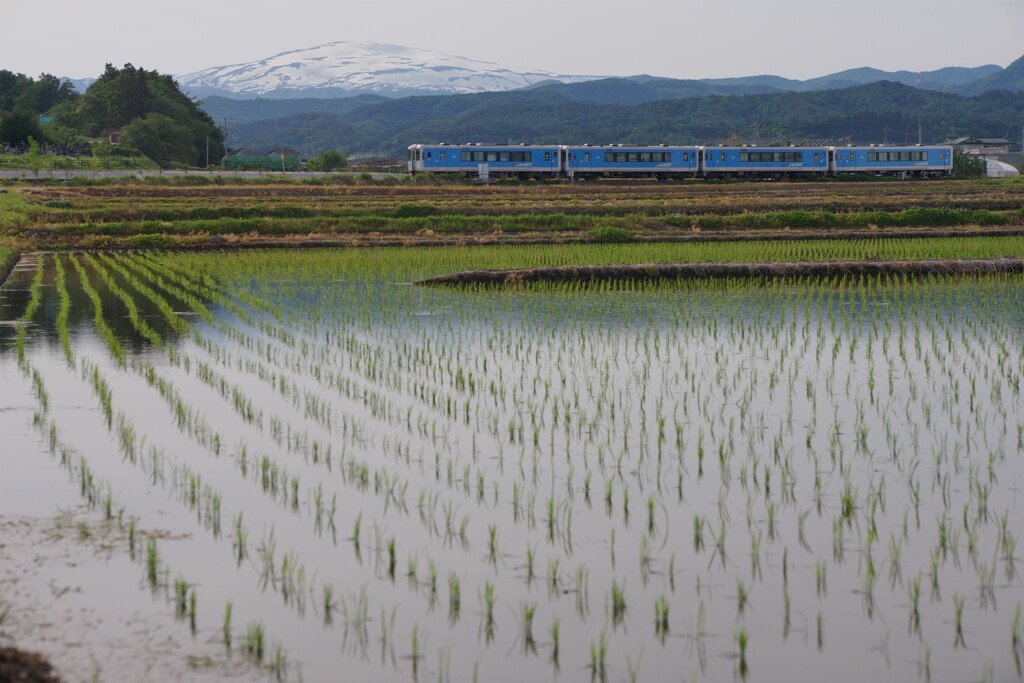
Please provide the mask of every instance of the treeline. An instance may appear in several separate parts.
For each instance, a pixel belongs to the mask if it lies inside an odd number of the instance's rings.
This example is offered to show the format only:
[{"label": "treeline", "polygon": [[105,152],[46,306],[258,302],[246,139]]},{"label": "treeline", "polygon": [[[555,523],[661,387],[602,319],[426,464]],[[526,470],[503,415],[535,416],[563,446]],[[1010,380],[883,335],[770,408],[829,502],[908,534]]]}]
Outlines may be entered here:
[{"label": "treeline", "polygon": [[[308,139],[311,148],[341,148],[357,153],[402,157],[409,143],[464,142],[595,144],[618,142],[649,144],[712,144],[735,142],[786,144],[825,140],[838,144],[917,143],[919,122],[922,142],[935,143],[958,135],[1001,136],[1013,139],[1019,134],[1020,111],[1024,110],[1024,93],[997,91],[971,97],[916,89],[896,83],[882,82],[836,90],[672,99],[631,105],[579,100],[579,89],[561,86],[502,93],[407,98],[361,107],[349,112],[320,112],[236,125],[232,131],[232,145],[262,147],[285,145],[302,148]],[[602,100],[610,97],[607,84],[602,92]]]},{"label": "treeline", "polygon": [[[94,154],[143,155],[162,165],[179,163],[196,166],[219,162],[224,154],[223,134],[211,117],[180,89],[171,76],[135,67],[130,63],[119,69],[107,63],[104,73],[81,95],[75,93],[69,82],[44,74],[37,80],[7,71],[0,71],[0,142],[13,146],[25,146],[30,137],[37,142],[48,142],[66,146],[81,146],[89,140]],[[110,132],[118,132],[119,142],[116,148],[105,141]],[[46,114],[51,121],[40,124],[39,114]]]}]

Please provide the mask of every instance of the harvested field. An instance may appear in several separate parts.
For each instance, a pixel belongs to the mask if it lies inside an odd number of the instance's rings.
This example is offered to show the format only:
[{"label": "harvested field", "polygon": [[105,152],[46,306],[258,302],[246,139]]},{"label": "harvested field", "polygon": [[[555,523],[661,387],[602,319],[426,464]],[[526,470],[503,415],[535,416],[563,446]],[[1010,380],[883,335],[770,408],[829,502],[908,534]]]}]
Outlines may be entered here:
[{"label": "harvested field", "polygon": [[885,182],[862,183],[609,183],[494,186],[436,185],[213,185],[184,187],[156,184],[49,185],[9,189],[19,202],[14,213],[0,216],[0,236],[44,248],[185,247],[214,244],[223,239],[266,246],[303,237],[337,244],[448,244],[471,238],[497,244],[508,242],[553,243],[590,239],[589,231],[608,226],[627,230],[640,240],[717,239],[776,239],[790,233],[837,236],[908,231],[923,228],[942,230],[997,230],[1010,235],[1024,231],[1024,184],[979,181]]}]

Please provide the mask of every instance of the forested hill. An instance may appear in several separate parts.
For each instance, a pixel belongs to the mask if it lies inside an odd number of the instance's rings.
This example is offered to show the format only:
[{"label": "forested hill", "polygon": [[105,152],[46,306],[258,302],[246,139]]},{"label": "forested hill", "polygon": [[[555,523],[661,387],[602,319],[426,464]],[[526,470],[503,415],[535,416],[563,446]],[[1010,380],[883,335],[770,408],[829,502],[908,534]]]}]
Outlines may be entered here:
[{"label": "forested hill", "polygon": [[483,94],[406,98],[368,105],[346,112],[319,112],[233,125],[228,145],[267,148],[284,145],[300,149],[339,149],[350,153],[403,156],[408,145],[415,142],[589,143],[626,142],[641,143],[714,144],[730,140],[752,142],[756,133],[759,143],[823,139],[861,144],[880,142],[916,142],[919,118],[926,144],[961,135],[1018,137],[1020,116],[1024,108],[1024,93],[996,91],[970,97],[917,89],[888,81],[842,89],[738,96],[717,95],[648,101],[633,105],[601,103],[580,98],[578,89],[589,84]]}]

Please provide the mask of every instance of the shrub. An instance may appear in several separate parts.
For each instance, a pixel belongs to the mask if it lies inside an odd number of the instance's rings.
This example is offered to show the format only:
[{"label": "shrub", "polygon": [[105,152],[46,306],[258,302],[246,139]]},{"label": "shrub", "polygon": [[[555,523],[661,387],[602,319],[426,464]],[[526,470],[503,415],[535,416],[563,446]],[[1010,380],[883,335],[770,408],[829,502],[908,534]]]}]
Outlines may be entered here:
[{"label": "shrub", "polygon": [[428,204],[399,204],[392,212],[393,218],[411,218],[433,216],[440,213],[439,209],[435,206]]},{"label": "shrub", "polygon": [[635,235],[629,230],[617,226],[609,225],[604,225],[593,228],[587,233],[595,242],[610,243],[621,243],[630,242],[635,239]]},{"label": "shrub", "polygon": [[145,248],[160,248],[172,246],[174,242],[173,238],[165,234],[157,233],[159,234],[141,234],[131,236],[125,239],[125,243],[135,246]]},{"label": "shrub", "polygon": [[218,212],[214,209],[210,207],[197,207],[192,209],[189,213],[190,218],[195,220],[210,219],[216,219],[218,216]]}]

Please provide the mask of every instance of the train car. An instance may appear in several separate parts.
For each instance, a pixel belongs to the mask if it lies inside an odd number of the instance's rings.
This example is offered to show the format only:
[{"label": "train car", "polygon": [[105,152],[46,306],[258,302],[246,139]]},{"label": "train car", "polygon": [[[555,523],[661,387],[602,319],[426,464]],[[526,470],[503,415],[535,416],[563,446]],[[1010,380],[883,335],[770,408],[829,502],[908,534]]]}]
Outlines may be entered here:
[{"label": "train car", "polygon": [[561,157],[559,145],[507,145],[472,143],[464,145],[451,145],[442,143],[434,145],[415,144],[409,146],[408,165],[409,173],[452,173],[479,178],[555,178],[561,175]]},{"label": "train car", "polygon": [[609,177],[647,177],[661,179],[691,177],[697,174],[699,166],[698,147],[661,145],[651,146],[613,144],[598,146],[587,145],[579,146],[567,146],[562,149],[565,156],[564,167],[565,175],[571,179],[581,180]]},{"label": "train car", "polygon": [[837,175],[850,174],[895,175],[912,175],[922,177],[952,176],[952,146],[873,146],[850,146],[833,148],[833,173]]},{"label": "train car", "polygon": [[829,149],[825,147],[774,147],[766,146],[720,147],[702,147],[702,158],[701,173],[706,177],[777,177],[793,175],[809,175],[813,174],[826,175],[829,171]]}]

